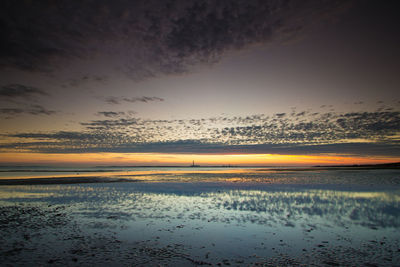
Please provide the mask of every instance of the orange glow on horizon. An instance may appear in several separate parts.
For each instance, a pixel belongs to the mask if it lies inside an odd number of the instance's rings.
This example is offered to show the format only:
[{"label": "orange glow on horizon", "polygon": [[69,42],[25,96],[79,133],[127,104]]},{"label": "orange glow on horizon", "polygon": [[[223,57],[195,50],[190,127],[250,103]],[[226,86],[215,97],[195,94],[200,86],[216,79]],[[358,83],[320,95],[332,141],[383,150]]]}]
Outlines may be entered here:
[{"label": "orange glow on horizon", "polygon": [[22,164],[27,165],[32,164],[55,165],[124,165],[139,166],[147,165],[151,166],[170,165],[174,165],[187,166],[192,164],[193,159],[196,165],[200,165],[204,166],[211,165],[260,166],[301,166],[324,165],[339,165],[362,164],[375,164],[393,162],[399,162],[400,158],[392,157],[361,157],[337,155],[289,155],[267,154],[239,154],[233,155],[197,154],[173,154],[151,153],[91,153],[69,154],[54,154],[32,153],[0,153],[0,164]]}]

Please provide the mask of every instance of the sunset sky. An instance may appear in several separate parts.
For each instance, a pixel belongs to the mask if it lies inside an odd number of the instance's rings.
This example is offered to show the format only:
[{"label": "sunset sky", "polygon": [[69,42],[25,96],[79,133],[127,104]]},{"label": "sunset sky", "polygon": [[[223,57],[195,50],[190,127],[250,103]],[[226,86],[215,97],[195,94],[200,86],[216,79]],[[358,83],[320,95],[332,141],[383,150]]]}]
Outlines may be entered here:
[{"label": "sunset sky", "polygon": [[62,1],[2,1],[0,12],[0,165],[70,164],[105,165],[190,165],[194,159],[200,165],[295,165],[383,163],[400,161],[400,34],[396,1],[296,1],[251,1],[192,1],[144,0]]}]

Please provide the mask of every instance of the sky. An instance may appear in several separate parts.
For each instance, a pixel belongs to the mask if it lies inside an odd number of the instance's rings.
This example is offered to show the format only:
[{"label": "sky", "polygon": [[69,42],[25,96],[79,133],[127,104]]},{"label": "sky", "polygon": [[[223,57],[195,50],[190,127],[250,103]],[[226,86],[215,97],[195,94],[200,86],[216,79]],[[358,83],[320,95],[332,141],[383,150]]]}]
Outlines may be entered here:
[{"label": "sky", "polygon": [[0,165],[68,164],[105,165],[189,165],[193,160],[202,165],[318,165],[379,163],[400,161],[400,35],[395,1],[335,1],[331,0],[215,1],[167,1],[155,0],[61,1],[3,1],[0,16]]}]

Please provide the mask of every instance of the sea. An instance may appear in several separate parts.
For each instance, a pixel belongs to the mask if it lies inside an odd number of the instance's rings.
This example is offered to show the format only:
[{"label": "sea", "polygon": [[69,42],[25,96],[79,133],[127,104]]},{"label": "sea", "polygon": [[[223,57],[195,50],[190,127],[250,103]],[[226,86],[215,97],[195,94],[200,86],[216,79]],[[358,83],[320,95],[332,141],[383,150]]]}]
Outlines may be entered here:
[{"label": "sea", "polygon": [[104,266],[192,266],[203,265],[228,266],[400,266],[400,169],[318,168],[277,168],[167,167],[93,167],[89,168],[43,167],[25,167],[0,167],[0,179],[76,177],[107,177],[107,182],[62,184],[0,185],[0,263],[23,266],[41,265]]}]

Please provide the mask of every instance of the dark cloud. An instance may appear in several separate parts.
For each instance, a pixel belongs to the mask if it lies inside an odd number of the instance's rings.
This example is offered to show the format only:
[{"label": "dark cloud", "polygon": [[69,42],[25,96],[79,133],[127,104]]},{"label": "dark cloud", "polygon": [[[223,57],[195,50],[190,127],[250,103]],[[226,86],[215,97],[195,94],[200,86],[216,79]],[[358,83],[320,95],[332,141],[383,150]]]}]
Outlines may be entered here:
[{"label": "dark cloud", "polygon": [[140,97],[120,97],[111,96],[103,98],[106,103],[114,105],[120,104],[123,102],[133,103],[138,102],[146,103],[151,102],[163,102],[164,100],[163,98],[157,97],[150,97],[146,96]]},{"label": "dark cloud", "polygon": [[6,101],[17,99],[31,99],[35,96],[48,96],[49,94],[42,90],[34,87],[22,85],[20,84],[8,84],[10,85],[5,85],[1,87],[0,88],[0,100],[8,100]]},{"label": "dark cloud", "polygon": [[58,112],[56,111],[47,109],[40,105],[30,105],[32,106],[21,108],[1,108],[0,111],[0,116],[4,116],[8,118],[11,118],[21,114],[40,115],[52,115]]},{"label": "dark cloud", "polygon": [[91,127],[96,127],[106,129],[114,129],[117,127],[123,127],[135,125],[138,125],[139,121],[138,119],[134,118],[124,119],[126,118],[119,118],[121,119],[116,119],[110,120],[112,119],[104,120],[93,120],[89,122],[82,122],[81,125]]},{"label": "dark cloud", "polygon": [[104,100],[107,104],[116,104],[114,105],[120,104],[120,100],[121,101],[119,98],[110,96],[111,97],[105,97]]},{"label": "dark cloud", "polygon": [[296,116],[299,117],[303,116],[307,113],[304,111],[297,113]]},{"label": "dark cloud", "polygon": [[139,97],[123,98],[123,101],[132,103],[137,102],[144,102],[144,103],[157,101],[159,102],[163,102],[164,100],[163,98],[157,97],[150,97],[142,96],[144,97]]},{"label": "dark cloud", "polygon": [[103,111],[95,113],[98,115],[104,116],[110,118],[114,118],[122,116],[126,115],[125,114],[125,112],[121,112],[107,111]]},{"label": "dark cloud", "polygon": [[[216,62],[226,51],[238,49],[255,44],[268,42],[272,40],[286,40],[295,38],[312,23],[316,24],[324,18],[330,18],[341,12],[349,1],[322,1],[316,0],[298,1],[292,0],[262,1],[258,0],[240,1],[223,0],[219,1],[171,0],[145,0],[133,1],[125,0],[103,1],[15,1],[7,0],[2,2],[0,13],[0,67],[11,67],[31,71],[52,71],[63,68],[67,62],[77,60],[96,60],[99,56],[113,68],[118,69],[136,79],[141,79],[161,74],[178,73],[187,72],[194,64]],[[76,83],[85,82],[80,78]]]},{"label": "dark cloud", "polygon": [[5,115],[14,115],[24,113],[26,113],[24,109],[14,108],[1,108],[0,110],[0,114]]},{"label": "dark cloud", "polygon": [[32,138],[42,140],[54,140],[58,141],[67,140],[78,140],[82,141],[93,140],[100,140],[106,138],[111,134],[107,133],[101,133],[85,132],[63,131],[58,131],[60,132],[52,133],[20,133],[11,135],[9,136],[20,138]]}]

